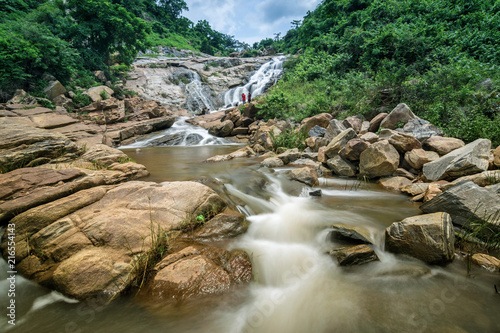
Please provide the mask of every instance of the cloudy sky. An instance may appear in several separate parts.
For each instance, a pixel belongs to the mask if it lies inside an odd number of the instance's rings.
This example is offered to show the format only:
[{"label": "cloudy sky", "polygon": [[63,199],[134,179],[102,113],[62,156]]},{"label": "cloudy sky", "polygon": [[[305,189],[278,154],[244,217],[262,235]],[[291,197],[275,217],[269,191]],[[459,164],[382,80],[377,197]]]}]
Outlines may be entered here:
[{"label": "cloudy sky", "polygon": [[292,20],[301,20],[306,14],[308,10],[314,10],[321,0],[252,0],[248,1],[238,0],[185,0],[190,11],[185,11],[181,14],[195,23],[204,19],[208,21],[212,28],[220,32],[234,36],[238,40],[245,42],[251,45],[265,38],[273,38],[275,33],[280,32],[284,35],[291,27]]}]

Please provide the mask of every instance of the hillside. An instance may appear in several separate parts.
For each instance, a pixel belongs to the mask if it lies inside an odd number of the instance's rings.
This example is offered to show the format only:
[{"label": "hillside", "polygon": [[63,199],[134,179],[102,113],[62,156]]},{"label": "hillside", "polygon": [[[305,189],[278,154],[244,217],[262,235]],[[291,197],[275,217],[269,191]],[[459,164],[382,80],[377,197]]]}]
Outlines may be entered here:
[{"label": "hillside", "polygon": [[107,80],[116,83],[127,70],[139,52],[159,46],[190,50],[194,53],[226,55],[233,51],[240,44],[233,37],[213,30],[208,22],[202,21],[195,24],[180,14],[189,8],[183,0],[160,1],[146,0],[72,0],[65,1],[21,0],[1,0],[0,5],[0,102],[8,100],[16,89],[24,89],[38,97],[44,97],[43,89],[53,76],[76,94],[80,90],[97,84],[93,72],[99,70],[104,72]]},{"label": "hillside", "polygon": [[281,52],[299,55],[291,58],[286,65],[287,72],[284,78],[272,92],[266,96],[262,114],[267,117],[292,117],[298,120],[323,112],[331,112],[342,117],[359,114],[369,119],[380,112],[390,110],[399,103],[404,102],[419,116],[443,128],[448,135],[471,141],[480,137],[489,138],[496,144],[500,144],[500,29],[500,0],[467,1],[417,0],[324,0],[313,12],[309,12],[302,21],[291,22],[295,26],[283,38],[263,41],[254,47],[259,47],[270,42]]}]

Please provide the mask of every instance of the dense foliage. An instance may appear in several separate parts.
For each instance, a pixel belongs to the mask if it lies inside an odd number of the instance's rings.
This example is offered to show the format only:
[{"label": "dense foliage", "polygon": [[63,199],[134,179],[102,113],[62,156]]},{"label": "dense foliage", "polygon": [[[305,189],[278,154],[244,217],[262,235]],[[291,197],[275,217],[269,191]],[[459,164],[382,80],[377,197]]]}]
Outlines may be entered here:
[{"label": "dense foliage", "polygon": [[91,71],[100,70],[105,71],[107,78],[113,80],[131,64],[138,52],[158,45],[182,48],[213,54],[228,54],[241,44],[233,37],[214,31],[206,21],[201,21],[196,24],[181,16],[182,11],[188,9],[184,0],[58,0],[51,1],[35,0],[0,0],[0,72],[0,101],[8,99],[15,89],[21,88],[39,94],[45,85],[44,74],[50,74],[66,85],[72,87],[88,87],[96,84]]},{"label": "dense foliage", "polygon": [[405,102],[419,116],[441,126],[447,134],[470,141],[480,137],[490,138],[496,145],[500,143],[500,0],[324,0],[314,11],[307,14],[301,22],[293,21],[293,27],[284,37],[263,41],[280,51],[291,54],[300,53],[297,57],[291,57],[285,66],[287,70],[283,80],[265,97],[265,103],[261,112],[266,117],[292,117],[298,120],[322,112],[337,112],[339,116],[354,114],[363,114],[368,118],[381,111],[390,111],[397,103]]}]

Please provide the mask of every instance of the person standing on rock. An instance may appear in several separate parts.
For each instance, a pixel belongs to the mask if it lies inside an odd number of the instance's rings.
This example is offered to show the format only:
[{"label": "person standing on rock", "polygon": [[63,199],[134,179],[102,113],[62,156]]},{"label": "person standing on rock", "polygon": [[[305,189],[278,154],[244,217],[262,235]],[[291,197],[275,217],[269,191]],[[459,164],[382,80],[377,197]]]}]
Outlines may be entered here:
[{"label": "person standing on rock", "polygon": [[248,96],[248,103],[251,103],[251,97],[252,99],[251,94],[249,91]]},{"label": "person standing on rock", "polygon": [[242,97],[243,105],[244,105],[246,101],[246,97],[245,93],[242,93]]}]

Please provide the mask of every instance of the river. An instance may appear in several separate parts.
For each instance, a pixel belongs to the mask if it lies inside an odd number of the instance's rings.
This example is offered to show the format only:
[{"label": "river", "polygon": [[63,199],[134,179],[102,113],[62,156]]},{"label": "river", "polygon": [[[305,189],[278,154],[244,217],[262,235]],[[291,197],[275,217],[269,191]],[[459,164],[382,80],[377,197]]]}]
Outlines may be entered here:
[{"label": "river", "polygon": [[[474,267],[472,277],[467,277],[465,262],[459,258],[446,267],[429,266],[419,261],[395,256],[383,250],[384,229],[393,222],[419,213],[418,206],[409,202],[406,196],[382,190],[375,184],[340,178],[321,178],[322,197],[309,197],[309,188],[287,180],[283,175],[284,169],[259,169],[259,158],[239,159],[218,163],[204,163],[206,158],[219,154],[226,154],[238,149],[238,145],[220,142],[218,144],[164,147],[130,147],[123,150],[131,157],[148,168],[151,174],[145,181],[203,180],[237,204],[237,208],[246,215],[251,224],[246,234],[218,246],[245,249],[252,258],[254,279],[248,286],[204,301],[188,301],[176,306],[149,308],[126,296],[106,305],[99,302],[81,303],[39,286],[21,277],[17,281],[17,326],[8,325],[5,316],[0,317],[0,331],[5,332],[165,332],[178,333],[193,332],[264,333],[288,332],[500,332],[500,296],[494,293],[494,284],[500,285],[499,276]],[[357,267],[342,268],[326,253],[335,245],[328,237],[328,226],[338,223],[357,227],[369,234],[380,261]],[[3,309],[7,298],[6,268],[4,260],[0,269],[0,299]]]}]

